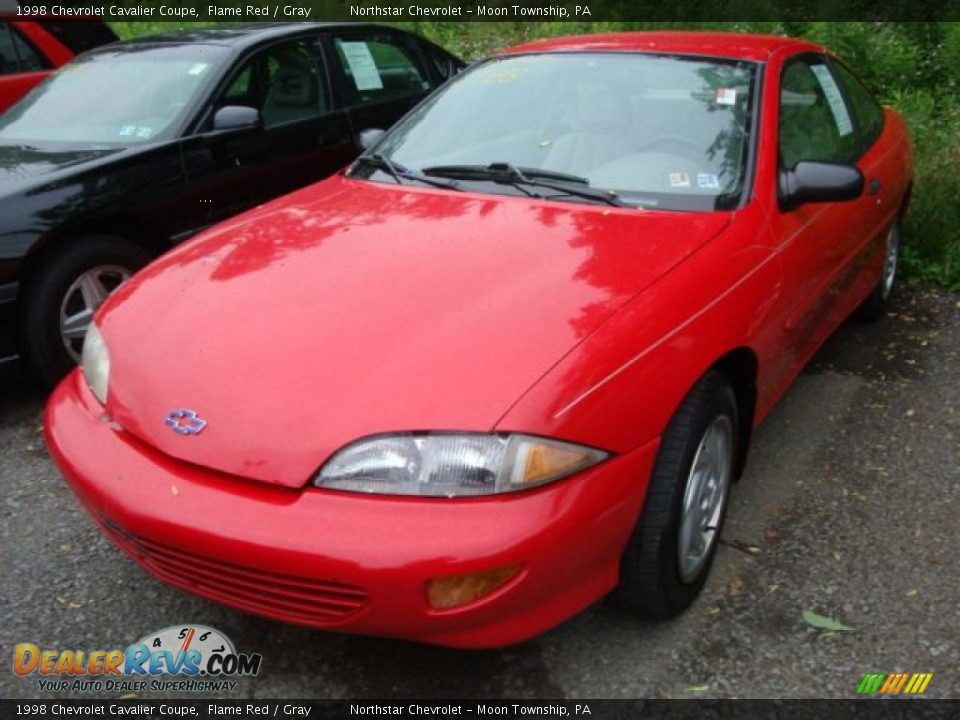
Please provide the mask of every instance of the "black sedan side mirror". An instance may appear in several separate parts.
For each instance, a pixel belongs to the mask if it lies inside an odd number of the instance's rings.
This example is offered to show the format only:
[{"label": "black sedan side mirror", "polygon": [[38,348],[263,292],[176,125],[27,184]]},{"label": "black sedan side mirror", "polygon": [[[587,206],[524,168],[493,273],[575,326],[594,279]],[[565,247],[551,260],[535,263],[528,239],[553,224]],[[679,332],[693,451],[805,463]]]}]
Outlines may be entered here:
[{"label": "black sedan side mirror", "polygon": [[360,132],[357,139],[359,147],[363,150],[367,150],[374,146],[385,134],[384,129],[374,128],[369,128]]},{"label": "black sedan side mirror", "polygon": [[237,133],[249,131],[259,131],[262,127],[262,121],[259,111],[253,107],[234,105],[228,105],[220,108],[214,115],[212,129],[216,134]]},{"label": "black sedan side mirror", "polygon": [[850,201],[856,199],[862,194],[864,186],[864,178],[862,173],[856,166],[823,162],[801,161],[791,170],[781,171],[779,181],[779,202],[782,209],[791,210],[805,203]]}]

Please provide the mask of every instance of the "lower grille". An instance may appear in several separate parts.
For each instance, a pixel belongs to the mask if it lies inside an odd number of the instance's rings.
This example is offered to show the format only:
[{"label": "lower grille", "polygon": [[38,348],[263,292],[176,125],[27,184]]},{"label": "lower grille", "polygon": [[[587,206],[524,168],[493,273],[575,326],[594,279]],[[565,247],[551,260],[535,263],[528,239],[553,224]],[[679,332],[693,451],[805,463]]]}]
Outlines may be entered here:
[{"label": "lower grille", "polygon": [[323,581],[266,571],[200,556],[128,534],[111,522],[101,519],[100,525],[108,537],[161,580],[208,598],[239,609],[298,624],[323,625],[339,622],[357,613],[367,605],[368,593],[360,587],[337,582]]}]

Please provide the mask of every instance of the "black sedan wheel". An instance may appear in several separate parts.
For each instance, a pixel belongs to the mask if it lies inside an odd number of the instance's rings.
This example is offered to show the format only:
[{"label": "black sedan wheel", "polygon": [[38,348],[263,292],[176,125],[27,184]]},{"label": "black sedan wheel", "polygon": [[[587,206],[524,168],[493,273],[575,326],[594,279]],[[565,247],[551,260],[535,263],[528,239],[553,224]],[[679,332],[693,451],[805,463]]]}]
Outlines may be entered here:
[{"label": "black sedan wheel", "polygon": [[96,310],[111,293],[151,259],[150,254],[134,243],[118,238],[106,236],[86,236],[72,239],[60,250],[51,254],[28,279],[25,285],[21,318],[21,345],[25,372],[44,387],[51,388],[79,362],[85,333]]}]

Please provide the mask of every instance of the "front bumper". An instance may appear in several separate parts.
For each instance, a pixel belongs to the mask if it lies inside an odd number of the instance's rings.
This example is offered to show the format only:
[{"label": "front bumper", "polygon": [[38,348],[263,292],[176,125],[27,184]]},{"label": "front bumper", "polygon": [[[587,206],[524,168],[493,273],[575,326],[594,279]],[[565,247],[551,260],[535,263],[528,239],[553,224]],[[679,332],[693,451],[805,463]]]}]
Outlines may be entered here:
[{"label": "front bumper", "polygon": [[[300,625],[462,647],[494,647],[519,642],[557,625],[607,593],[617,583],[620,556],[640,510],[657,446],[656,441],[573,477],[527,492],[481,499],[452,500],[358,495],[307,488],[292,490],[238,478],[174,460],[141,443],[110,421],[75,370],[54,392],[46,407],[45,429],[51,453],[75,493],[106,535],[161,580],[196,594],[248,612]],[[519,576],[476,602],[450,610],[436,611],[427,604],[425,584],[431,578],[486,570],[517,562],[524,566]]]}]

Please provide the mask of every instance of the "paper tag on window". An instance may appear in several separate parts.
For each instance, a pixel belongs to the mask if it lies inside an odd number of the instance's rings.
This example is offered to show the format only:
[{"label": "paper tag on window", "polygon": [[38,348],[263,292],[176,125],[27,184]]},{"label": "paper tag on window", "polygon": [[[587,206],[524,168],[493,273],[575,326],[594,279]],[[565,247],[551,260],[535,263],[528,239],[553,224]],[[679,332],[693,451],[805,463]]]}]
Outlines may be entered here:
[{"label": "paper tag on window", "polygon": [[187,74],[192,75],[200,75],[205,71],[209,64],[200,62],[202,63],[196,63],[189,69]]},{"label": "paper tag on window", "polygon": [[717,105],[736,105],[736,89],[732,88],[716,88],[715,101]]},{"label": "paper tag on window", "polygon": [[697,173],[697,185],[699,188],[710,189],[719,189],[719,179],[717,175],[712,173]]},{"label": "paper tag on window", "polygon": [[376,65],[368,46],[365,42],[341,42],[340,46],[352,75],[352,79],[358,91],[383,89],[383,83]]},{"label": "paper tag on window", "polygon": [[849,135],[853,130],[852,122],[842,95],[832,74],[825,64],[810,66],[818,81],[823,91],[835,121],[839,135],[844,136]]}]

